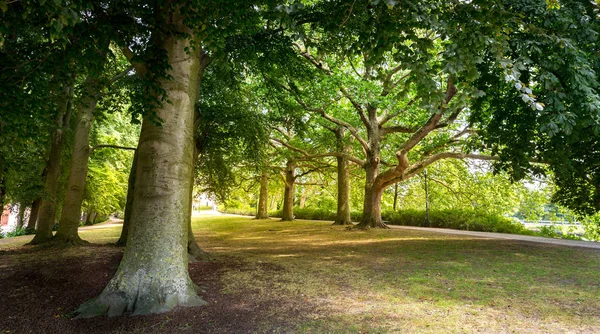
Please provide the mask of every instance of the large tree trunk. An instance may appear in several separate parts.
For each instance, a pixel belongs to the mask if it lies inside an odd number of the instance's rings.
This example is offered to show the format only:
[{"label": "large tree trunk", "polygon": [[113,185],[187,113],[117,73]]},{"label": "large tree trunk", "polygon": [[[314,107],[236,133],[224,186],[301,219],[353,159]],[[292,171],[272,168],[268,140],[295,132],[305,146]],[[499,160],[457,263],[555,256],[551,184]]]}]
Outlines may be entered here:
[{"label": "large tree trunk", "polygon": [[35,230],[37,221],[38,219],[40,208],[42,202],[41,198],[36,198],[33,202],[31,206],[31,209],[29,219],[27,224],[26,229],[31,231]]},{"label": "large tree trunk", "polygon": [[[349,169],[349,165],[348,160],[343,157],[337,157],[337,210],[336,219],[333,225],[352,225],[350,206],[350,192]],[[341,127],[336,131],[337,147],[340,152],[348,153],[351,148],[343,143],[343,129]]]},{"label": "large tree trunk", "polygon": [[81,239],[78,233],[81,215],[81,208],[84,195],[84,191],[88,169],[88,163],[90,152],[89,141],[97,99],[97,86],[94,79],[88,77],[84,83],[84,93],[78,109],[75,132],[73,153],[71,157],[69,173],[66,192],[62,207],[58,230],[53,240],[54,242],[71,245],[78,245],[87,244],[88,242]]},{"label": "large tree trunk", "polygon": [[263,170],[261,174],[260,185],[259,201],[256,215],[255,219],[264,219],[268,218],[268,189],[269,175],[267,170]]},{"label": "large tree trunk", "polygon": [[126,198],[126,203],[124,213],[124,220],[120,237],[116,244],[118,246],[125,246],[127,242],[128,235],[131,217],[131,214],[134,201],[136,176],[136,170],[138,158],[138,150],[136,149],[133,158],[132,165],[128,179],[128,190]]},{"label": "large tree trunk", "polygon": [[337,183],[337,210],[336,219],[333,225],[352,225],[350,206],[350,193],[349,170],[348,161],[342,157],[338,157],[337,162],[338,166],[337,167],[338,176]]},{"label": "large tree trunk", "polygon": [[381,217],[381,202],[384,188],[377,180],[380,170],[381,134],[378,123],[375,108],[369,108],[369,126],[368,130],[369,144],[369,149],[367,153],[367,161],[364,167],[366,176],[365,185],[363,209],[363,216],[361,222],[356,226],[359,228],[387,228]]},{"label": "large tree trunk", "polygon": [[288,162],[285,173],[284,192],[284,201],[282,213],[282,221],[293,221],[294,219],[293,211],[294,199],[295,170],[295,164],[291,162]]},{"label": "large tree trunk", "polygon": [[[168,101],[156,108],[156,116],[163,120],[159,127],[150,119],[144,119],[138,149],[138,159],[134,201],[127,244],[122,261],[116,273],[100,295],[82,305],[77,311],[80,317],[88,317],[106,314],[112,317],[129,311],[136,315],[168,311],[177,306],[197,306],[207,303],[196,294],[198,289],[191,280],[188,271],[188,239],[190,215],[190,185],[193,166],[194,134],[194,99],[197,93],[199,62],[199,45],[190,46],[190,40],[170,35],[161,40],[159,46],[165,50],[169,61],[171,80],[160,78],[158,83],[165,93]],[[183,18],[174,12],[160,16],[169,21],[166,25],[192,36],[193,32],[183,27]],[[189,54],[183,49],[189,49]]]},{"label": "large tree trunk", "polygon": [[35,236],[30,244],[34,245],[44,243],[52,239],[52,228],[56,220],[56,207],[58,200],[58,187],[60,172],[60,164],[63,139],[63,127],[68,126],[70,115],[70,100],[73,88],[69,86],[59,99],[58,104],[57,126],[52,135],[50,151],[45,169],[46,173],[44,188],[45,196],[41,205]]}]

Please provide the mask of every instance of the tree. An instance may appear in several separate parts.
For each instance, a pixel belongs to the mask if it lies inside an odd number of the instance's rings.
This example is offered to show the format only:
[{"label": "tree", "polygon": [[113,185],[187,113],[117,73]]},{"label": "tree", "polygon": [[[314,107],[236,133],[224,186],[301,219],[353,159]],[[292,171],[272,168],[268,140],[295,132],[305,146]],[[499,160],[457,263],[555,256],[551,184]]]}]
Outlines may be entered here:
[{"label": "tree", "polygon": [[[482,73],[506,80],[513,86],[513,91],[529,109],[540,110],[543,106],[531,92],[526,80],[519,79],[521,45],[534,43],[541,31],[531,28],[526,35],[519,32],[519,27],[525,24],[535,27],[543,25],[542,18],[560,26],[583,15],[589,15],[590,6],[579,5],[575,11],[582,10],[588,14],[576,14],[570,10],[557,10],[540,3],[506,1],[506,6],[496,6],[491,2],[466,3],[430,1],[417,6],[401,3],[365,3],[334,7],[327,3],[320,4],[331,17],[346,18],[341,22],[329,19],[320,21],[322,30],[312,27],[303,34],[297,46],[298,52],[322,74],[319,85],[283,77],[279,84],[308,112],[347,129],[360,145],[359,151],[364,153],[363,167],[366,175],[362,227],[384,227],[380,217],[381,197],[387,187],[415,176],[427,166],[442,159],[461,159],[468,158],[495,160],[499,158],[471,153],[472,147],[465,139],[475,141],[480,122],[468,119],[469,106],[489,90],[476,81]],[[566,35],[555,28],[546,39],[562,38]],[[572,40],[574,49],[585,48],[585,44]],[[354,115],[344,112],[345,104],[354,109]],[[523,12],[531,14],[533,18],[524,20],[520,17]],[[495,104],[488,104],[490,112],[494,113]],[[510,44],[514,38],[523,44]],[[530,59],[530,66],[534,68],[535,60]],[[483,70],[480,64],[490,66]],[[391,147],[392,142],[401,143]],[[496,71],[488,71],[491,66]]]}]

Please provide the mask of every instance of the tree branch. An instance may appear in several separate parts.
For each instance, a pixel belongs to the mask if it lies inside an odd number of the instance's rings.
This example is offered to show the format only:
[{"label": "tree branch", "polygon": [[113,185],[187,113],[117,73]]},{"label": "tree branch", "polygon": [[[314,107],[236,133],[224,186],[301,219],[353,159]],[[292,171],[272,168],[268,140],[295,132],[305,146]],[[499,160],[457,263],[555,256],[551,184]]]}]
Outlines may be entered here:
[{"label": "tree branch", "polygon": [[345,97],[350,101],[359,115],[361,120],[366,127],[367,127],[371,126],[364,112],[364,110],[360,104],[356,101],[354,99],[348,92],[344,87],[340,87],[340,90]]},{"label": "tree branch", "polygon": [[146,75],[147,69],[146,64],[134,60],[135,56],[134,52],[127,46],[125,46],[121,48],[121,49],[124,55],[130,63],[135,69],[138,74],[142,76]]},{"label": "tree branch", "polygon": [[102,145],[97,145],[91,148],[90,151],[90,156],[95,150],[100,149],[107,148],[111,148],[127,150],[133,150],[134,152],[138,148],[121,146],[117,145],[101,144]]}]

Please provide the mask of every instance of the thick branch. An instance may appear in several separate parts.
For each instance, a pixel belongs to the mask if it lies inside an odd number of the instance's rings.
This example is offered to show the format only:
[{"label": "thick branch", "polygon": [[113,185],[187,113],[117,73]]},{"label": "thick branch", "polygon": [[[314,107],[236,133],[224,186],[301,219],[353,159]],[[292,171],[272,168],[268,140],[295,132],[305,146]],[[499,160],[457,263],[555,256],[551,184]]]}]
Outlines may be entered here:
[{"label": "thick branch", "polygon": [[457,90],[452,81],[452,78],[449,78],[448,80],[445,100],[438,113],[433,114],[425,124],[409,139],[402,145],[400,149],[396,154],[399,157],[404,156],[415,146],[433,130],[435,129],[447,108],[448,103],[450,102],[457,92]]},{"label": "thick branch", "polygon": [[361,120],[366,127],[367,127],[371,126],[364,112],[364,110],[360,104],[353,98],[351,94],[349,94],[347,90],[343,87],[341,87],[340,90],[345,97],[350,101],[359,115]]},{"label": "thick branch", "polygon": [[382,133],[385,135],[391,133],[414,133],[416,130],[414,128],[410,128],[405,126],[391,126],[389,127],[385,127],[381,128]]},{"label": "thick branch", "polygon": [[138,74],[142,76],[146,75],[147,69],[146,64],[143,63],[138,61],[134,60],[135,56],[134,52],[127,46],[125,46],[121,48],[121,49],[124,55],[130,63],[135,69]]},{"label": "thick branch", "polygon": [[411,105],[415,103],[416,99],[417,98],[412,98],[409,102],[405,107],[398,111],[392,114],[388,114],[387,109],[379,122],[379,125],[382,126],[389,121],[394,118],[405,112]]},{"label": "thick branch", "polygon": [[132,150],[134,151],[138,148],[132,147],[128,147],[115,145],[101,144],[102,145],[97,145],[91,148],[90,150],[90,154],[94,152],[95,150],[100,149],[107,148],[111,148],[127,150]]},{"label": "thick branch", "polygon": [[304,150],[294,146],[279,139],[275,138],[271,138],[271,140],[278,143],[291,150],[299,153],[303,155],[303,158],[296,160],[308,160],[320,158],[325,157],[339,157],[344,158],[362,167],[365,163],[364,161],[355,157],[339,152],[331,152],[315,154],[311,154]]}]

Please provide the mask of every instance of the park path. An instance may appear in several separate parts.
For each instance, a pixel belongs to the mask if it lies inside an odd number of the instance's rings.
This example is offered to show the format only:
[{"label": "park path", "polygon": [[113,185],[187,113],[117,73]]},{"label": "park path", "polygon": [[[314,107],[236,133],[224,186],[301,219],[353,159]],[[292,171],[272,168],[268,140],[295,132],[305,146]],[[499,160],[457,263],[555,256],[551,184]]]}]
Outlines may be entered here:
[{"label": "park path", "polygon": [[530,242],[566,246],[596,249],[600,249],[600,242],[580,241],[575,240],[559,239],[513,234],[486,232],[468,231],[439,228],[419,227],[408,226],[388,225],[391,229],[399,229],[423,231],[427,232],[448,234],[479,237],[484,238],[499,239],[523,241]]}]

